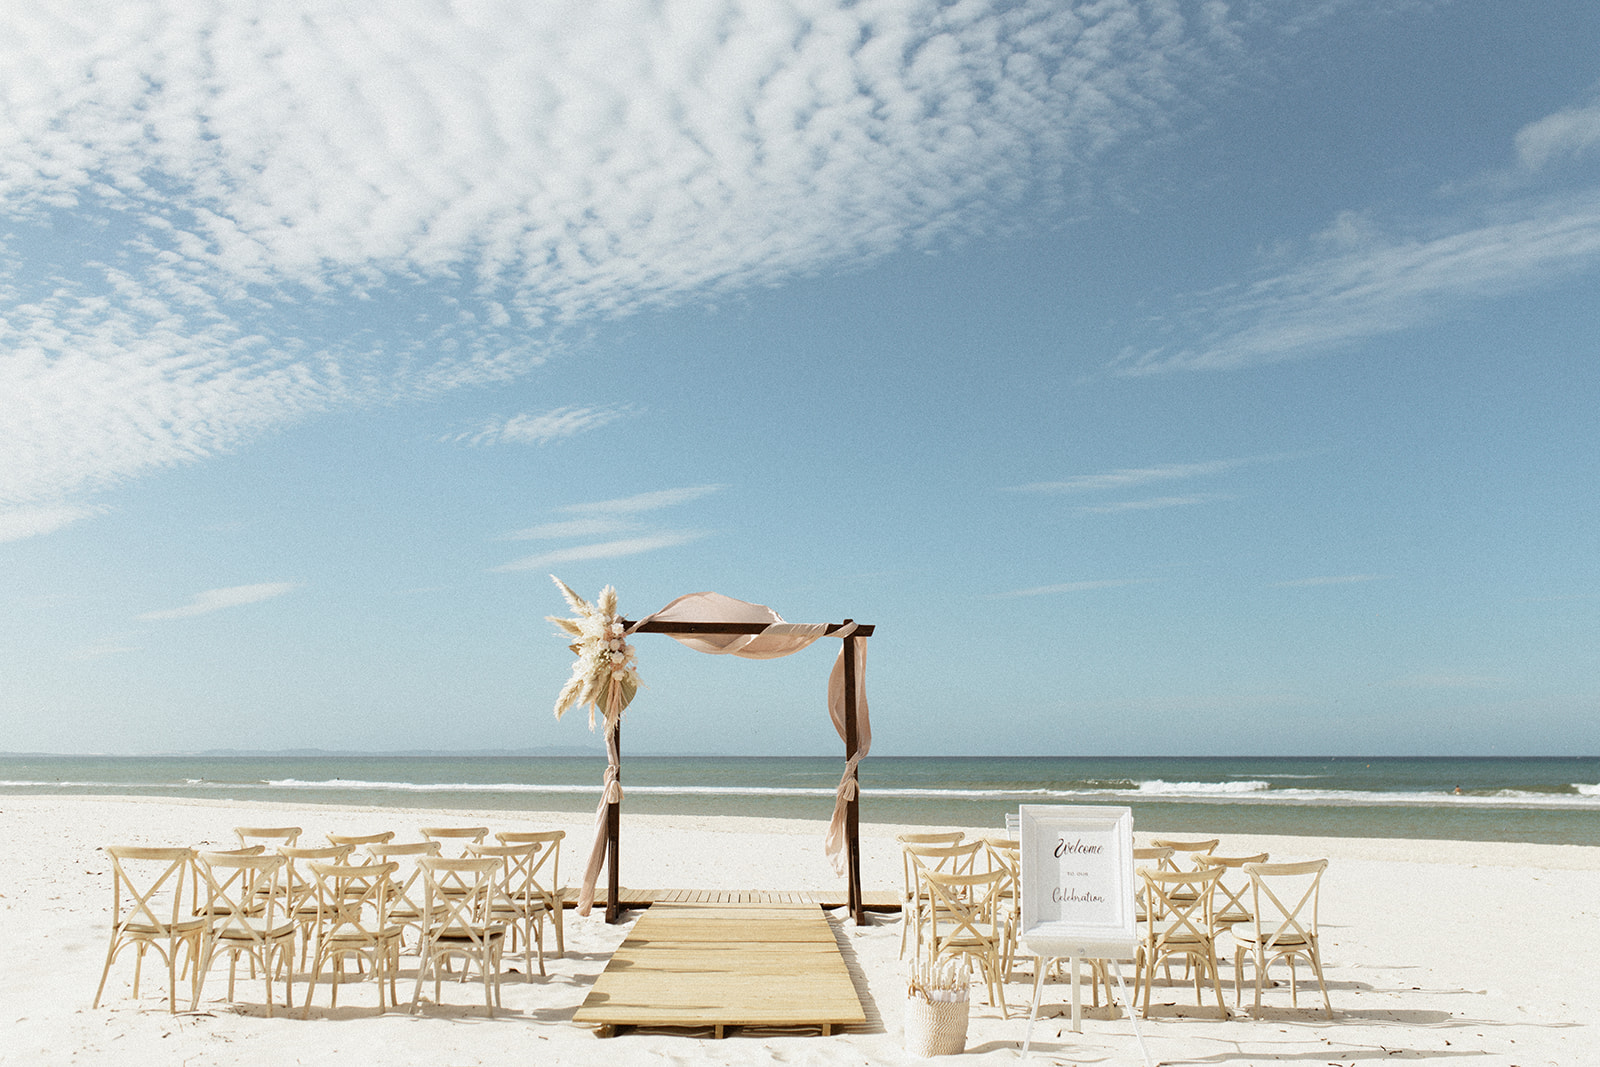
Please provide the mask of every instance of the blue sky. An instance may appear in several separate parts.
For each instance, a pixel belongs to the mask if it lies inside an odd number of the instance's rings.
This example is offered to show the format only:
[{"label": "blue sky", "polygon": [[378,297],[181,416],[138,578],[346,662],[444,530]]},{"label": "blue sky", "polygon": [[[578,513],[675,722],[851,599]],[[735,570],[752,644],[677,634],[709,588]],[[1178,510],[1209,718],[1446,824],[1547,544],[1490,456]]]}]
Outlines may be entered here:
[{"label": "blue sky", "polygon": [[[1600,751],[1600,419],[1600,9],[1588,2],[1016,3],[804,2],[324,6],[190,2],[12,9],[0,16],[0,711],[9,750],[146,752],[206,748],[508,748],[596,744],[581,722],[550,716],[571,659],[544,616],[564,612],[551,572],[587,596],[612,583],[633,617],[705,588],[770,605],[790,620],[874,622],[868,673],[877,753],[1592,753]],[[831,649],[771,662],[724,661],[645,636],[624,745],[634,752],[836,753],[822,700]]]}]

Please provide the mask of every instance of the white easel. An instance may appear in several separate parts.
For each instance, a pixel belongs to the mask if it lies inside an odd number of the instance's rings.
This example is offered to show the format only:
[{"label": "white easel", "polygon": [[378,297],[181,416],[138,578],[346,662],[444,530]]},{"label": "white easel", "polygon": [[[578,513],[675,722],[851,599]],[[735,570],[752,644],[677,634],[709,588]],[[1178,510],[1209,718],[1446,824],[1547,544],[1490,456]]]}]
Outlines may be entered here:
[{"label": "white easel", "polygon": [[1034,989],[1022,1055],[1027,1058],[1042,996],[1044,973],[1048,959],[1069,959],[1071,972],[1072,1030],[1081,1033],[1080,961],[1087,959],[1104,959],[1113,962],[1118,990],[1146,1067],[1153,1067],[1141,1033],[1135,1007],[1124,983],[1119,961],[1137,957],[1132,851],[1132,812],[1127,807],[1023,805],[1019,811],[1021,942],[1036,959]]}]

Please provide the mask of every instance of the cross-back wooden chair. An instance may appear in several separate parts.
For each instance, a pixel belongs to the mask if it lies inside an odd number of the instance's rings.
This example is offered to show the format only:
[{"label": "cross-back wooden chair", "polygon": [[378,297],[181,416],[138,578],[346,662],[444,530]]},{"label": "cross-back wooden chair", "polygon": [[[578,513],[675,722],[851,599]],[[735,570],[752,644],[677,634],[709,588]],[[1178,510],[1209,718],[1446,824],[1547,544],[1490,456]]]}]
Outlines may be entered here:
[{"label": "cross-back wooden chair", "polygon": [[1233,928],[1235,947],[1236,1005],[1241,994],[1241,967],[1247,954],[1255,963],[1255,1014],[1259,1014],[1265,973],[1272,960],[1285,959],[1290,969],[1291,1004],[1297,1008],[1296,959],[1305,958],[1312,968],[1324,998],[1328,1019],[1334,1017],[1320,959],[1318,916],[1321,878],[1329,863],[1325,858],[1297,863],[1248,863],[1242,867],[1249,877],[1253,919]]},{"label": "cross-back wooden chair", "polygon": [[546,899],[539,889],[533,875],[540,848],[539,844],[531,842],[525,844],[491,845],[468,844],[470,856],[501,859],[503,865],[495,896],[490,905],[490,918],[506,923],[513,953],[520,939],[524,961],[524,973],[531,982],[533,965],[532,948],[537,945],[539,974],[545,975],[543,940],[543,921],[547,908]]},{"label": "cross-back wooden chair", "polygon": [[180,948],[188,950],[187,966],[193,971],[190,1010],[197,1004],[200,990],[198,964],[202,947],[203,917],[185,912],[183,899],[187,890],[193,899],[194,853],[192,849],[112,845],[104,848],[112,867],[113,892],[111,932],[105,963],[92,1006],[97,1008],[113,963],[122,950],[131,946],[136,950],[132,994],[138,996],[143,958],[154,947],[168,968],[169,1011],[176,1012],[175,998]]},{"label": "cross-back wooden chair", "polygon": [[1201,868],[1221,868],[1221,876],[1215,886],[1214,923],[1218,929],[1252,921],[1253,911],[1248,899],[1252,882],[1242,868],[1249,863],[1267,863],[1269,856],[1266,852],[1249,856],[1221,856],[1213,854],[1199,856]]},{"label": "cross-back wooden chair", "polygon": [[564,929],[565,891],[560,881],[559,868],[560,847],[566,831],[512,831],[496,833],[495,837],[501,845],[536,844],[540,849],[531,874],[537,892],[545,902],[546,914],[553,920],[557,944],[557,957],[564,957]]},{"label": "cross-back wooden chair", "polygon": [[[326,836],[331,845],[348,845],[354,850],[360,850],[369,845],[391,843],[396,835],[394,831],[383,831],[366,834],[351,834],[327,833]],[[363,852],[354,852],[351,858],[355,863],[365,862],[370,859],[370,854]]]},{"label": "cross-back wooden chair", "polygon": [[1199,870],[1199,856],[1212,854],[1220,843],[1220,839],[1187,840],[1173,839],[1152,839],[1151,846],[1159,848],[1167,848],[1172,849],[1171,868],[1177,870]]},{"label": "cross-back wooden chair", "polygon": [[441,846],[441,855],[447,854],[444,849],[453,849],[458,857],[466,854],[466,844],[481,844],[488,835],[488,828],[482,826],[466,827],[462,826],[446,827],[420,827],[419,832],[426,840],[438,842]]},{"label": "cross-back wooden chair", "polygon": [[330,845],[323,847],[300,847],[280,846],[276,851],[287,860],[283,875],[285,886],[285,915],[297,924],[300,934],[300,966],[304,969],[310,947],[315,940],[318,929],[318,907],[315,895],[315,884],[310,874],[309,864],[314,861],[328,863],[345,863],[352,849],[350,845]]},{"label": "cross-back wooden chair", "polygon": [[1220,868],[1197,871],[1162,871],[1140,866],[1136,873],[1145,886],[1151,918],[1142,925],[1143,936],[1135,964],[1135,997],[1142,979],[1144,986],[1143,1012],[1147,1018],[1156,965],[1173,956],[1183,956],[1193,976],[1197,1005],[1203,1004],[1201,984],[1203,978],[1209,978],[1215,992],[1219,1008],[1225,1018],[1228,1014],[1222,998],[1215,942],[1216,932],[1213,922],[1214,887],[1220,876]]},{"label": "cross-back wooden chair", "polygon": [[959,874],[923,868],[920,874],[924,895],[929,904],[927,924],[928,959],[933,962],[949,957],[960,957],[978,965],[985,982],[990,1006],[998,1005],[1003,1017],[1007,1011],[1004,998],[1003,921],[999,917],[999,898],[1006,876],[1000,869]]},{"label": "cross-back wooden chair", "polygon": [[300,827],[259,827],[240,826],[232,828],[239,841],[239,848],[246,848],[257,845],[275,849],[280,846],[296,846],[302,831]]},{"label": "cross-back wooden chair", "polygon": [[464,959],[461,981],[465,981],[469,966],[475,963],[482,974],[486,1010],[491,1019],[500,1000],[500,960],[506,934],[505,924],[493,918],[491,910],[503,866],[500,858],[448,858],[423,856],[417,859],[424,881],[424,909],[416,985],[411,1010],[417,1009],[425,976],[431,971],[435,981],[435,1003],[441,1003],[441,964],[456,955]]},{"label": "cross-back wooden chair", "polygon": [[986,869],[1001,872],[1002,879],[997,891],[997,918],[1003,929],[1001,959],[1004,978],[1010,980],[1014,966],[1017,942],[1020,932],[1020,895],[1021,891],[1020,872],[1020,841],[1014,838],[984,837]]},{"label": "cross-back wooden chair", "polygon": [[925,921],[926,902],[922,892],[920,874],[922,870],[929,869],[957,873],[969,873],[984,844],[980,841],[965,842],[960,831],[936,834],[907,834],[896,837],[901,844],[905,884],[902,900],[902,936],[900,953],[903,958],[909,938],[920,947],[921,932]]},{"label": "cross-back wooden chair", "polygon": [[360,963],[370,963],[377,985],[379,1015],[385,1010],[385,980],[388,985],[388,1005],[397,1006],[396,982],[403,929],[391,921],[388,913],[391,879],[399,865],[392,862],[354,864],[314,861],[308,865],[313,876],[318,945],[305,996],[304,1015],[309,1016],[314,991],[325,966],[331,967],[330,1007],[336,1007],[339,988],[345,980],[345,964],[352,956]]},{"label": "cross-back wooden chair", "polygon": [[196,865],[206,884],[205,922],[198,982],[202,987],[218,950],[229,956],[228,1002],[234,1002],[238,956],[248,956],[253,968],[259,964],[265,978],[267,1015],[273,1015],[273,975],[282,971],[286,1006],[292,1009],[292,969],[296,924],[282,912],[282,872],[288,860],[279,854],[247,856],[230,852],[199,852]]},{"label": "cross-back wooden chair", "polygon": [[391,873],[388,891],[387,916],[389,920],[403,928],[416,927],[420,930],[423,918],[423,901],[424,889],[421,868],[418,863],[421,858],[438,856],[440,852],[439,841],[425,841],[394,844],[367,845],[364,851],[377,863],[395,862],[397,869]]}]

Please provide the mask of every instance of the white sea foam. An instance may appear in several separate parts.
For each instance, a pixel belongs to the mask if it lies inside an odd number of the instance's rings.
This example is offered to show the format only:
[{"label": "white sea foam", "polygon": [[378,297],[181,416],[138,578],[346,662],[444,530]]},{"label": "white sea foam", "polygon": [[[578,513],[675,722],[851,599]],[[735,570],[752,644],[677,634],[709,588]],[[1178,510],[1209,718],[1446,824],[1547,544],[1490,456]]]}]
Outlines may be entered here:
[{"label": "white sea foam", "polygon": [[1158,778],[1140,783],[1137,791],[1141,794],[1167,794],[1189,796],[1213,794],[1236,794],[1266,791],[1271,788],[1268,782],[1254,779],[1224,782],[1167,782]]},{"label": "white sea foam", "polygon": [[1600,796],[1600,784],[1594,784],[1572,783],[1572,787],[1576,790],[1578,794],[1585,796]]}]

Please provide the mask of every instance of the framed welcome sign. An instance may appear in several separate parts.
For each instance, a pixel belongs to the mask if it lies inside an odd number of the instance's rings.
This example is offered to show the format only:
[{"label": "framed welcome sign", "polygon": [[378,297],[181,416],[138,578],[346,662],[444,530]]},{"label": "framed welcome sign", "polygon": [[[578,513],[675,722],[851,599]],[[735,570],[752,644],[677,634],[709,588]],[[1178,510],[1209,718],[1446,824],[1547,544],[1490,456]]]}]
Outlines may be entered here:
[{"label": "framed welcome sign", "polygon": [[1020,807],[1021,939],[1030,954],[1042,957],[1132,959],[1136,952],[1132,818],[1130,807],[1025,805]]}]

